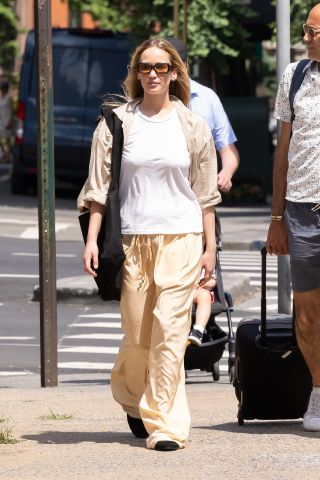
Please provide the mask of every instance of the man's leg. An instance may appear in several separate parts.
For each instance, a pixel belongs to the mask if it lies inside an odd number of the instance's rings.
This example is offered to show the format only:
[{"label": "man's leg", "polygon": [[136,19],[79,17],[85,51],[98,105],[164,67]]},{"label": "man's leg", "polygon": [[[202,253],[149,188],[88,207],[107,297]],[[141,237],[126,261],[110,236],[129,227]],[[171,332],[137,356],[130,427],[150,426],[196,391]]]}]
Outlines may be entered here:
[{"label": "man's leg", "polygon": [[292,287],[294,294],[296,317],[296,333],[299,346],[312,376],[313,388],[310,399],[308,409],[304,416],[304,427],[308,430],[320,431],[320,290],[319,286],[320,258],[320,217],[318,212],[313,211],[313,203],[286,202],[285,218],[289,244]]},{"label": "man's leg", "polygon": [[304,416],[303,423],[305,430],[312,431],[320,431],[320,289],[316,289],[308,292],[294,292],[296,315],[296,330],[298,343],[302,353],[309,368],[312,378],[313,387],[310,398],[308,408]]},{"label": "man's leg", "polygon": [[311,373],[314,386],[320,387],[320,289],[316,289],[308,292],[294,292],[296,315],[296,322],[297,338],[299,346]]}]

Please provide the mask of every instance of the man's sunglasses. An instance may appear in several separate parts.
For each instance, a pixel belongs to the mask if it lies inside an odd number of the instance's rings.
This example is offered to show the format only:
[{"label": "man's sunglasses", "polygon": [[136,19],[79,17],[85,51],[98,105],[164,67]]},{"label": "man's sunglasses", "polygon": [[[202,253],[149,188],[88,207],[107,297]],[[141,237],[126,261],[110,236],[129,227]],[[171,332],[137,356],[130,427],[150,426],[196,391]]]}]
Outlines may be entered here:
[{"label": "man's sunglasses", "polygon": [[305,22],[305,24],[303,24],[303,28],[304,34],[306,34],[310,36],[312,39],[318,33],[320,33],[320,29],[316,29],[312,27],[308,26]]},{"label": "man's sunglasses", "polygon": [[148,63],[137,63],[137,71],[140,73],[144,74],[148,74],[153,70],[158,74],[165,74],[172,70],[174,68],[171,64],[167,63],[157,63],[153,65]]}]

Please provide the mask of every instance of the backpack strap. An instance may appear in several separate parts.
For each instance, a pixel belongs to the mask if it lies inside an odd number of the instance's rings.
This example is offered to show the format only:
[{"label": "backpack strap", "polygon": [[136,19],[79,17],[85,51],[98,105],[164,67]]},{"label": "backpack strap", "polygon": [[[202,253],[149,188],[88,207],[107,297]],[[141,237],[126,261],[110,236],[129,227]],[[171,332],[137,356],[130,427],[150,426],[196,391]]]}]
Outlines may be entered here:
[{"label": "backpack strap", "polygon": [[305,59],[300,61],[299,61],[293,74],[289,91],[289,101],[291,113],[291,124],[295,118],[294,107],[293,105],[295,96],[300,87],[302,83],[306,73],[306,69],[305,67],[310,63],[310,59]]}]

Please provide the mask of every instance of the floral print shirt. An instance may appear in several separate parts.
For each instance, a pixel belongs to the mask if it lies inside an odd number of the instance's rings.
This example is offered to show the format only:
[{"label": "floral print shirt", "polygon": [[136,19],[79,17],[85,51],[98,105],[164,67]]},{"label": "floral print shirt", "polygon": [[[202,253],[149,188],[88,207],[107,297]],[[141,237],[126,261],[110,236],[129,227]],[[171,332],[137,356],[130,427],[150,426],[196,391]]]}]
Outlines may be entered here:
[{"label": "floral print shirt", "polygon": [[[294,101],[294,108],[295,118],[292,125],[292,135],[289,148],[288,157],[287,192],[286,195],[287,200],[295,202],[312,202],[316,203],[320,202],[320,73],[318,69],[318,63],[314,62],[310,62],[306,67],[307,71],[302,84],[296,94]],[[295,62],[288,65],[283,74],[277,94],[274,115],[276,119],[289,123],[291,122],[291,113],[289,101],[289,91],[293,74],[298,62]]]}]

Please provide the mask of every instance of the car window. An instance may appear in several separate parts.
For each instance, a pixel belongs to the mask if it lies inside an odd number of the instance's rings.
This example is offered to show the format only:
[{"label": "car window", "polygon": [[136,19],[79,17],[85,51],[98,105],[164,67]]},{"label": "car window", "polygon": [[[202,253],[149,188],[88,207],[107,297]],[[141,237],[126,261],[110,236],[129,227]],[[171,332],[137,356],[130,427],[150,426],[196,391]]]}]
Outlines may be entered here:
[{"label": "car window", "polygon": [[129,62],[129,56],[128,52],[97,49],[92,49],[90,52],[90,63],[88,79],[87,104],[96,107],[101,104],[101,100],[105,94],[122,93],[121,85],[126,75],[127,69],[127,65]]},{"label": "car window", "polygon": [[[121,85],[127,73],[127,66],[129,62],[129,52],[95,48],[92,49],[75,47],[64,47],[55,45],[53,49],[53,73],[54,105],[81,107],[86,105],[95,109],[100,107],[102,98],[107,94],[122,93]],[[30,96],[35,97],[35,81],[34,68],[32,68],[33,75],[29,92]],[[33,56],[32,62],[34,66],[35,60]]]},{"label": "car window", "polygon": [[56,46],[53,50],[53,75],[54,97],[54,102],[56,105],[77,106],[82,106],[85,102],[88,67],[88,60],[89,54],[88,49],[84,48],[65,47],[61,48]]},{"label": "car window", "polygon": [[[55,105],[83,107],[85,103],[89,53],[87,48],[64,47],[54,46],[53,51],[53,91]],[[28,96],[35,97],[35,68],[33,68],[35,64],[34,56],[32,60],[32,80]]]}]

